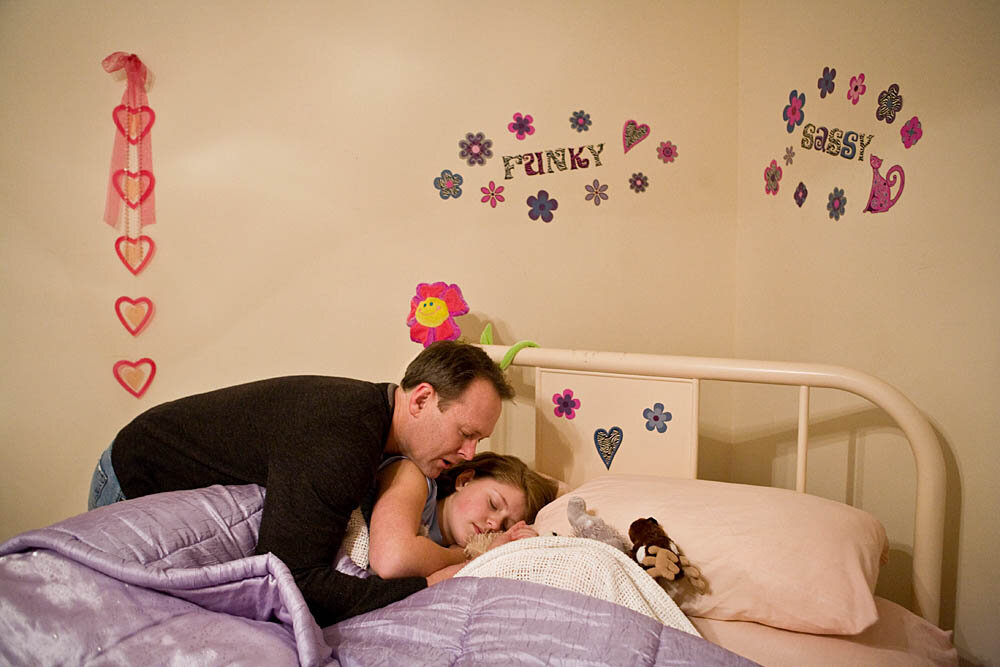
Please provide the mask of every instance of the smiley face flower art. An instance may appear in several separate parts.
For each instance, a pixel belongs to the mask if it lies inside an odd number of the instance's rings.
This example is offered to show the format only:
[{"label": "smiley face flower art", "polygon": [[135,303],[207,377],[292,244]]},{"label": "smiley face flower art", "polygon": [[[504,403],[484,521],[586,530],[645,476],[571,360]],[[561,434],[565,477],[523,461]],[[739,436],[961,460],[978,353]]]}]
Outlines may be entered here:
[{"label": "smiley face flower art", "polygon": [[421,283],[416,286],[416,294],[411,300],[411,306],[407,324],[410,329],[410,337],[412,341],[420,343],[425,347],[436,341],[447,340],[458,340],[461,330],[453,318],[470,312],[459,285],[438,282],[431,284]]}]

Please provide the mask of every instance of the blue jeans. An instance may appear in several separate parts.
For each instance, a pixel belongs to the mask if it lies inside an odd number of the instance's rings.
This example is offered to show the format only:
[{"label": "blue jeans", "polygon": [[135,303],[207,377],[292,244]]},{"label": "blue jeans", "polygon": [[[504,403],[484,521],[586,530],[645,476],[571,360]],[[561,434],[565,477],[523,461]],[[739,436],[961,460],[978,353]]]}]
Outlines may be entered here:
[{"label": "blue jeans", "polygon": [[113,469],[111,460],[112,444],[102,454],[95,468],[92,478],[90,493],[88,500],[88,511],[99,507],[112,504],[119,501],[125,500],[119,481]]}]

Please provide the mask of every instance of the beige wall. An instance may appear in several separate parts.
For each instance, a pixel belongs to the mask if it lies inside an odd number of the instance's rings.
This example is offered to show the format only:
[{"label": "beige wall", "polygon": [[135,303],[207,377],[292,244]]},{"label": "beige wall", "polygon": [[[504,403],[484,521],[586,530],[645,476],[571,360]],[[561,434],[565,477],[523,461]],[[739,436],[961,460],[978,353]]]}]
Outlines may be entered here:
[{"label": "beige wall", "polygon": [[[998,202],[988,161],[996,152],[991,120],[997,93],[987,82],[999,51],[988,26],[1000,18],[990,3],[945,12],[923,2],[915,11],[833,3],[823,13],[792,3],[509,2],[499,6],[444,3],[250,3],[14,2],[0,3],[0,140],[0,293],[5,313],[2,328],[0,539],[81,512],[94,460],[123,423],[148,406],[196,391],[275,374],[311,372],[396,380],[414,352],[404,322],[415,283],[440,280],[461,284],[473,312],[461,322],[471,339],[493,321],[499,343],[527,338],[558,347],[829,361],[877,374],[908,392],[940,428],[951,466],[953,537],[950,617],[965,655],[982,663],[998,659],[989,562],[997,549],[990,444],[1000,432],[989,396],[997,394],[997,235],[985,229]],[[887,164],[904,163],[908,188],[895,209],[878,217],[859,214],[872,173],[866,165],[834,165],[799,151],[776,199],[763,195],[762,169],[791,143],[779,118],[790,88],[807,90],[807,113],[820,108],[814,82],[825,64],[837,67],[838,100],[853,70],[869,72],[868,106],[890,77],[898,77],[909,109],[919,110],[927,134],[910,152],[887,141]],[[99,60],[114,50],[137,51],[152,69],[153,145],[159,224],[147,229],[159,248],[148,270],[132,278],[112,254],[116,232],[100,222],[113,130],[108,118],[125,85],[102,71]],[[895,465],[877,451],[899,449],[898,438],[862,407],[820,396],[816,412],[827,417],[810,484],[825,495],[854,499],[886,516],[895,551],[905,557],[910,520],[880,493],[913,483],[879,471]],[[735,424],[752,426],[736,443],[731,469],[726,445],[702,463],[714,476],[785,481],[787,409],[781,397],[736,403]],[[494,210],[479,202],[479,186],[504,180],[500,155],[605,142],[601,168],[505,180],[507,202]],[[154,357],[160,372],[146,396],[137,401],[116,385],[109,370],[116,359]],[[120,327],[111,307],[119,295],[152,297],[158,312],[148,330],[134,340]],[[486,167],[467,167],[457,157],[457,140],[478,130],[493,138],[497,155]],[[530,222],[523,199],[545,188],[561,200],[554,223]],[[849,190],[849,215],[833,224],[820,207],[828,177]],[[430,182],[445,167],[467,177],[463,198],[441,202]],[[621,124],[629,117],[652,125],[653,136],[627,155],[621,153]],[[520,143],[504,128],[515,111],[534,114],[537,134]],[[582,199],[593,177],[610,186],[611,198],[597,209]],[[568,127],[569,112],[583,108],[595,119],[591,131],[580,137]],[[816,183],[802,212],[790,202],[791,189],[804,176]],[[668,138],[680,147],[674,165],[655,160],[654,145]],[[627,190],[627,177],[637,170],[650,175],[652,188],[639,196]],[[890,571],[891,598],[905,597],[905,571]],[[729,416],[705,429],[715,439],[728,439]],[[764,448],[764,469],[745,466],[744,453]],[[829,122],[851,122],[858,114],[841,104]],[[710,389],[710,399],[728,408],[728,394]]]}]

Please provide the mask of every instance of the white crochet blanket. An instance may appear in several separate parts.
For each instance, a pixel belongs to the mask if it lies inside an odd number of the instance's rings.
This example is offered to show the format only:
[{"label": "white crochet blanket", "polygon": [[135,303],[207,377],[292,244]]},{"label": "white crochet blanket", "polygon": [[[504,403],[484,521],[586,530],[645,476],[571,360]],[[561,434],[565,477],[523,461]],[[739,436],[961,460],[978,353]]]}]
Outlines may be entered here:
[{"label": "white crochet blanket", "polygon": [[584,538],[548,536],[518,540],[491,550],[471,561],[455,576],[501,577],[528,581],[566,589],[622,605],[653,618],[668,626],[699,636],[695,628],[662,587],[636,563],[622,552],[602,542]]}]

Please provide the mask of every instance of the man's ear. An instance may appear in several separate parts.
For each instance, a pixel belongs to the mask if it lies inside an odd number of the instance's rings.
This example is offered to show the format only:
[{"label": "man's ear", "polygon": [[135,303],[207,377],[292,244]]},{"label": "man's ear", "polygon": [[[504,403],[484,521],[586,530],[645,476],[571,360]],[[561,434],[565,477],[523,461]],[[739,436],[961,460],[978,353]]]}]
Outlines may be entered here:
[{"label": "man's ear", "polygon": [[436,392],[433,386],[426,382],[419,384],[410,391],[408,398],[408,405],[409,411],[412,416],[416,416],[429,406],[437,404],[436,397]]},{"label": "man's ear", "polygon": [[458,489],[464,486],[473,480],[475,473],[475,471],[471,469],[468,469],[463,471],[456,477],[455,482],[455,488]]}]

